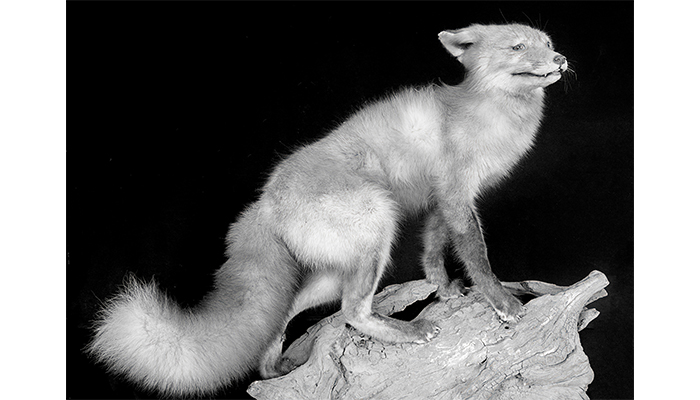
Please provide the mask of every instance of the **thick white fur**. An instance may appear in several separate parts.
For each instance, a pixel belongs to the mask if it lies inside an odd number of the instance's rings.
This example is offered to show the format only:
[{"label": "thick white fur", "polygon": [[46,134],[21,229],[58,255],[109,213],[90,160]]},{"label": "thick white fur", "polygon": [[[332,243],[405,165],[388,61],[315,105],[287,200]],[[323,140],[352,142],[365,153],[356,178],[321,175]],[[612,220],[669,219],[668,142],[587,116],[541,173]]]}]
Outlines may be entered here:
[{"label": "thick white fur", "polygon": [[[541,32],[522,25],[487,26],[475,25],[460,30],[443,32],[438,36],[446,49],[470,71],[462,84],[453,87],[439,86],[406,89],[361,109],[326,137],[294,152],[274,169],[258,201],[248,208],[229,231],[227,261],[216,274],[216,289],[194,310],[182,310],[154,286],[129,279],[120,295],[110,301],[95,325],[95,337],[87,349],[112,371],[164,394],[180,396],[213,392],[259,365],[264,376],[279,375],[279,349],[286,322],[303,309],[343,297],[343,310],[353,325],[380,340],[425,342],[438,333],[434,325],[425,321],[413,324],[374,318],[369,311],[373,292],[390,256],[390,251],[403,213],[439,209],[440,218],[457,237],[470,231],[463,216],[473,207],[473,200],[486,187],[498,182],[531,147],[542,115],[543,88],[559,79],[567,64],[551,48],[550,39]],[[492,303],[500,314],[516,313]]]},{"label": "thick white fur", "polygon": [[87,350],[114,373],[122,375],[148,389],[155,389],[165,395],[178,396],[200,395],[213,392],[234,379],[240,379],[257,367],[260,356],[275,335],[284,328],[284,322],[293,298],[297,277],[294,262],[283,245],[256,223],[258,208],[253,204],[231,228],[228,237],[228,261],[217,271],[215,288],[196,309],[183,310],[172,300],[158,290],[155,283],[143,283],[132,277],[126,279],[123,290],[114,298],[109,301],[95,323],[95,335]]}]

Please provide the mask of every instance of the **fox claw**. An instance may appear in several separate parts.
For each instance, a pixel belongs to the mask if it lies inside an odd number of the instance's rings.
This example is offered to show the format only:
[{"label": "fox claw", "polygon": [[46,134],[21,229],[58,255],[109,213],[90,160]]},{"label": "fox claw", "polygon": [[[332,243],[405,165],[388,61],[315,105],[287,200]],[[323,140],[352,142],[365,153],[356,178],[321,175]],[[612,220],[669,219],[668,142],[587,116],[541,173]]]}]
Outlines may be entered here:
[{"label": "fox claw", "polygon": [[432,322],[427,320],[420,319],[412,322],[414,326],[419,333],[420,338],[414,342],[417,343],[426,343],[430,341],[438,335],[441,329],[441,328]]}]

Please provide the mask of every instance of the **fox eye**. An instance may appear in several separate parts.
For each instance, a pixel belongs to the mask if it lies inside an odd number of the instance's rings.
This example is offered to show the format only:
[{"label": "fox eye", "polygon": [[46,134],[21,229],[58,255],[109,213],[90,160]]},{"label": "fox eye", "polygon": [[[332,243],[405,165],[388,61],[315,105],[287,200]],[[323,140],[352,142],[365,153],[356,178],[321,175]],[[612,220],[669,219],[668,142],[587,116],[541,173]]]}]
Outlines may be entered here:
[{"label": "fox eye", "polygon": [[552,45],[550,41],[549,40],[546,44],[548,48],[552,49]]},{"label": "fox eye", "polygon": [[512,47],[513,50],[518,51],[524,50],[526,46],[524,44],[520,43]]}]

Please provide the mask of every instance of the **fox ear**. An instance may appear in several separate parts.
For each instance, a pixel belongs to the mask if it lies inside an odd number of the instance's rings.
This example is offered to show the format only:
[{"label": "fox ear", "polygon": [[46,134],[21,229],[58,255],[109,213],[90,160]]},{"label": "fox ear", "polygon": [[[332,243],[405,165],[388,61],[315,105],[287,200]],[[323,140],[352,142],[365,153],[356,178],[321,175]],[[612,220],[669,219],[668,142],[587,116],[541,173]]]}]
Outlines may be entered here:
[{"label": "fox ear", "polygon": [[458,58],[473,44],[478,41],[481,36],[481,25],[471,25],[471,26],[457,30],[447,30],[439,33],[438,37],[443,45],[453,56]]}]

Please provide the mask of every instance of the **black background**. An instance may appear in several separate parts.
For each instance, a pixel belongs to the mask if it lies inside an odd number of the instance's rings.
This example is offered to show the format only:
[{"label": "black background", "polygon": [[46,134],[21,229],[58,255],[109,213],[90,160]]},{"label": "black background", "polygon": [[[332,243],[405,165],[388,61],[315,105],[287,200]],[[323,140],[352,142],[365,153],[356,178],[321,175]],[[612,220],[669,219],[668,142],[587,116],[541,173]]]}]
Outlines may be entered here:
[{"label": "black background", "polygon": [[[492,266],[499,279],[510,281],[537,279],[562,285],[573,284],[595,269],[607,274],[609,296],[593,304],[602,314],[581,333],[581,341],[596,376],[587,393],[594,399],[633,398],[633,6],[632,2],[394,3],[68,3],[68,139],[67,398],[135,398],[149,395],[109,376],[80,352],[88,339],[88,324],[102,301],[115,292],[127,271],[156,280],[185,306],[195,304],[211,286],[211,273],[223,262],[225,232],[245,204],[254,200],[273,163],[299,145],[321,137],[364,103],[403,86],[442,82],[454,84],[462,78],[461,68],[440,45],[436,33],[477,23],[521,22],[546,30],[554,40],[555,48],[569,59],[573,72],[548,89],[547,111],[535,148],[500,188],[484,195],[480,209]],[[407,221],[385,284],[421,278],[417,221]],[[219,394],[221,398],[245,398],[246,381]]]}]

